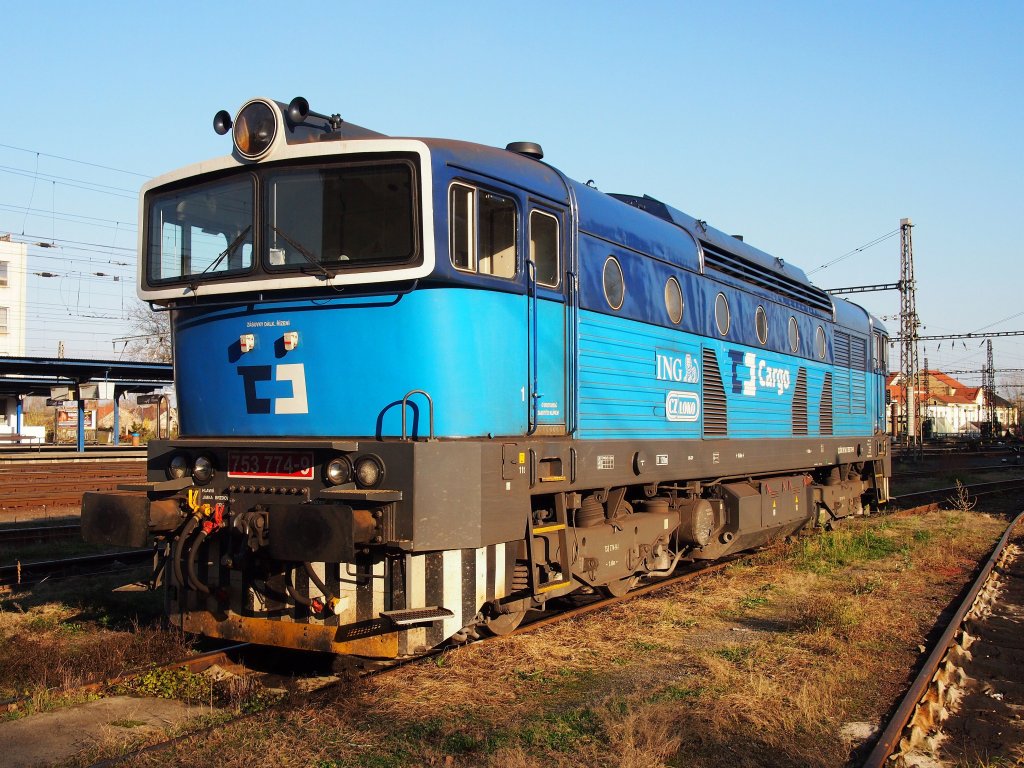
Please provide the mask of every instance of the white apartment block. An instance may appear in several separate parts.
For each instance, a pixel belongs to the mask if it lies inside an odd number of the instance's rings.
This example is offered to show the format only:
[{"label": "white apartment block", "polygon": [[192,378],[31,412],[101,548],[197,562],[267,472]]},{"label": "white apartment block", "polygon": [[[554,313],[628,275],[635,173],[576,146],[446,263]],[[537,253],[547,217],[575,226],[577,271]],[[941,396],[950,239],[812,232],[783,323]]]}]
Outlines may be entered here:
[{"label": "white apartment block", "polygon": [[[26,308],[27,261],[27,247],[25,243],[12,242],[10,234],[0,235],[0,356],[23,357],[25,354],[26,330],[25,326]],[[0,397],[0,432],[12,432],[17,428],[16,415],[17,400],[12,397]]]}]

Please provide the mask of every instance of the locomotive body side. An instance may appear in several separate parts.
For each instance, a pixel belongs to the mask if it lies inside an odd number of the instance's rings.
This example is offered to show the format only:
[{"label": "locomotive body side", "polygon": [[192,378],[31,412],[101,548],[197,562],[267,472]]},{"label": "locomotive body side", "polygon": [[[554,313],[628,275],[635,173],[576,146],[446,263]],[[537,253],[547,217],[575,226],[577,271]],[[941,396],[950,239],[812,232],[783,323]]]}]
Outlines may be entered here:
[{"label": "locomotive body side", "polygon": [[[811,287],[802,273],[651,199],[607,196],[517,153],[451,141],[378,138],[364,134],[312,141],[280,116],[284,126],[261,158],[235,157],[196,166],[147,185],[141,205],[140,296],[172,308],[181,439],[150,443],[148,487],[133,497],[86,494],[82,532],[95,542],[157,545],[157,570],[168,592],[170,619],[191,632],[295,647],[377,656],[407,655],[485,628],[506,632],[528,610],[581,587],[625,591],[643,574],[669,571],[681,559],[712,559],[887,500],[888,440],[881,430],[885,330],[861,309]],[[218,245],[197,265],[195,241],[212,231]]]}]

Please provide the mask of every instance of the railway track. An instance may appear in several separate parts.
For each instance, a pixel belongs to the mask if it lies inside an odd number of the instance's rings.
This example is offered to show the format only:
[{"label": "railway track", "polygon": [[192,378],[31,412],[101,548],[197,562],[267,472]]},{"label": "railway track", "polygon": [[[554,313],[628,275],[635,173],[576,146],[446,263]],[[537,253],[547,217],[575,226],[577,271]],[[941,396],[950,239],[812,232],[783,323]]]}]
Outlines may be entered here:
[{"label": "railway track", "polygon": [[996,495],[1024,490],[1024,478],[1019,477],[1004,480],[933,489],[904,494],[891,497],[890,502],[896,504],[928,505],[954,499],[961,493],[966,494],[970,499],[991,495]]},{"label": "railway track", "polygon": [[152,560],[153,549],[138,549],[125,551],[25,563],[18,562],[12,565],[0,566],[0,591],[12,591],[30,588],[46,581],[68,578],[78,576],[92,576],[126,572]]},{"label": "railway track", "polygon": [[82,494],[86,491],[107,492],[116,491],[119,484],[146,481],[146,459],[142,456],[116,459],[82,459],[40,460],[0,465],[0,513],[5,512],[44,508],[76,508],[80,506]]},{"label": "railway track", "polygon": [[954,473],[977,473],[997,471],[1003,471],[1024,470],[1024,464],[1008,463],[1001,463],[993,465],[973,466],[966,465],[961,467],[947,468],[934,468],[926,470],[904,471],[895,472],[892,481],[897,482],[908,478],[919,477],[929,477],[941,472],[946,475]]},{"label": "railway track", "polygon": [[[1012,535],[1024,518],[1021,512],[1009,526],[946,627],[863,766],[873,768],[934,764],[943,750],[944,733],[952,749],[962,749],[972,735],[995,734],[1000,746],[1013,748],[1024,735],[1019,712],[1024,703],[1024,694],[1020,682],[1020,666],[1024,653],[1024,641],[1019,632],[1024,609],[1024,552],[1019,544],[1010,544]],[[959,764],[980,763],[1001,758],[992,752],[993,745],[978,747],[976,743],[972,754],[943,755]],[[1014,759],[1008,748],[1004,757]]]},{"label": "railway track", "polygon": [[65,524],[63,525],[35,526],[23,526],[7,528],[0,528],[0,546],[7,546],[15,544],[32,543],[52,540],[73,539],[80,536],[80,524]]}]

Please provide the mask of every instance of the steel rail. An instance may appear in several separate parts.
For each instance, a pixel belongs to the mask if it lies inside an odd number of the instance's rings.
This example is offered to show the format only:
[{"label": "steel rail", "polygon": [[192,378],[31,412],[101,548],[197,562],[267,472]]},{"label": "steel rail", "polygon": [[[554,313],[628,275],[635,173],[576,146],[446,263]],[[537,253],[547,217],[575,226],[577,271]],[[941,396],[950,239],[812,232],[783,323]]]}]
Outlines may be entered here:
[{"label": "steel rail", "polygon": [[65,525],[18,527],[0,529],[0,545],[58,539],[72,538],[80,533],[80,524],[66,524]]},{"label": "steel rail", "polygon": [[0,590],[23,588],[33,586],[45,580],[112,573],[109,566],[119,563],[127,567],[136,567],[152,558],[154,551],[150,548],[75,557],[48,561],[39,561],[28,563],[19,562],[13,565],[0,566]]},{"label": "steel rail", "polygon": [[961,491],[961,490],[970,492],[975,496],[989,495],[1014,491],[1024,487],[1024,478],[1014,478],[1010,479],[934,489],[913,492],[890,497],[890,502],[900,503],[918,499],[924,500],[934,497],[942,498]]},{"label": "steel rail", "polygon": [[985,472],[1001,470],[1024,470],[1024,464],[1001,463],[1003,464],[978,466],[972,467],[968,466],[951,468],[934,468],[929,470],[911,471],[894,473],[891,478],[891,482],[913,477],[926,477],[941,473],[943,474],[981,472]]},{"label": "steel rail", "polygon": [[1014,518],[995,547],[966,596],[955,611],[943,633],[935,645],[873,749],[863,764],[863,768],[883,768],[899,741],[919,702],[926,692],[955,638],[964,619],[991,575],[1015,528],[1024,518],[1024,511]]}]

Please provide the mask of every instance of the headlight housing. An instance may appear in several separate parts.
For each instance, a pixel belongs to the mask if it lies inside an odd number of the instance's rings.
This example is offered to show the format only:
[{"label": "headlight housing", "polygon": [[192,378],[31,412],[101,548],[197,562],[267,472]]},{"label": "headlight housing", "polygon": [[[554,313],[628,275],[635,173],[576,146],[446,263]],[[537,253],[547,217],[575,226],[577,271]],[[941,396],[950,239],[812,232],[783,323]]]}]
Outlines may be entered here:
[{"label": "headlight housing", "polygon": [[351,482],[353,474],[353,468],[351,463],[347,457],[341,456],[333,458],[326,466],[324,472],[325,481],[332,485],[340,485]]},{"label": "headlight housing", "polygon": [[239,153],[249,159],[257,159],[269,150],[274,142],[278,128],[278,113],[270,104],[261,100],[257,100],[248,103],[240,110],[232,127],[234,145]]},{"label": "headlight housing", "polygon": [[361,487],[366,488],[373,488],[378,486],[383,481],[385,472],[384,464],[380,458],[374,455],[366,455],[357,459],[354,466],[354,471],[356,483]]},{"label": "headlight housing", "polygon": [[205,455],[202,455],[196,458],[193,468],[192,474],[193,478],[197,483],[202,484],[209,482],[212,478],[215,471],[215,467],[211,458]]},{"label": "headlight housing", "polygon": [[168,465],[167,474],[170,479],[180,479],[190,475],[191,468],[188,457],[184,454],[179,453],[172,456]]}]

